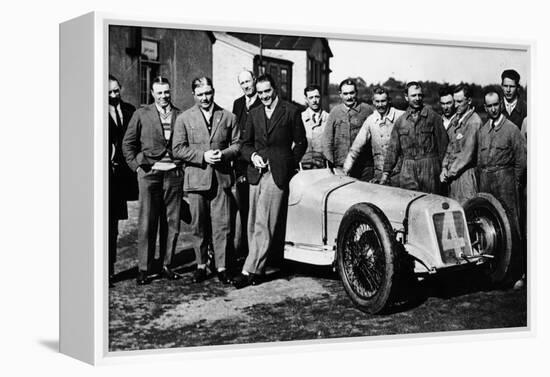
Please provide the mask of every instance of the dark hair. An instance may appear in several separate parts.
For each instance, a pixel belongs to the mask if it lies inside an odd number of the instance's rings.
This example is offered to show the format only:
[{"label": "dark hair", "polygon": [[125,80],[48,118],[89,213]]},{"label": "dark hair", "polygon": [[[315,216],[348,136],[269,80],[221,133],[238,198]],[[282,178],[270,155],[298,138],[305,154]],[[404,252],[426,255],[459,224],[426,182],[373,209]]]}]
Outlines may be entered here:
[{"label": "dark hair", "polygon": [[502,100],[502,94],[500,88],[497,87],[493,85],[486,87],[483,91],[483,99],[485,104],[485,97],[489,94],[490,94],[494,93],[498,95],[499,101],[500,103]]},{"label": "dark hair", "polygon": [[422,85],[418,82],[416,81],[411,81],[407,83],[405,89],[405,94],[408,95],[408,89],[413,86],[418,87],[421,89],[422,89]]},{"label": "dark hair", "polygon": [[445,86],[440,87],[438,92],[439,96],[439,98],[444,97],[450,95],[452,96],[453,92],[452,88],[448,85],[443,85]]},{"label": "dark hair", "polygon": [[311,84],[311,85],[306,86],[304,90],[304,95],[307,96],[307,92],[318,90],[320,94],[321,92],[320,86],[315,84]]},{"label": "dark hair", "polygon": [[111,74],[109,74],[108,77],[109,81],[113,81],[117,82],[117,83],[120,87],[121,85],[119,81],[116,77]]},{"label": "dark hair", "polygon": [[166,78],[162,76],[156,76],[151,83],[151,91],[152,89],[154,84],[166,84],[170,85],[170,83],[167,78]]},{"label": "dark hair", "polygon": [[373,89],[373,95],[376,94],[378,95],[385,94],[390,98],[390,94],[388,90],[388,89],[385,88],[381,86],[378,86]]},{"label": "dark hair", "polygon": [[207,85],[213,88],[212,80],[208,77],[202,76],[204,77],[198,77],[192,80],[192,91],[194,92],[197,87],[203,86]]},{"label": "dark hair", "polygon": [[339,84],[339,91],[341,91],[343,86],[346,85],[352,85],[354,88],[356,92],[357,90],[357,86],[355,81],[349,78],[344,80]]},{"label": "dark hair", "polygon": [[519,85],[520,78],[520,74],[516,71],[512,69],[506,69],[508,70],[504,70],[501,75],[501,80],[503,80],[506,78],[508,78],[514,81],[516,85]]},{"label": "dark hair", "polygon": [[387,96],[388,103],[390,103],[391,105],[392,100],[388,89],[384,87],[380,86],[378,86],[373,89],[373,96],[375,95],[379,95],[386,94]]},{"label": "dark hair", "polygon": [[274,90],[277,90],[277,85],[276,87],[275,81],[271,75],[267,74],[263,74],[258,77],[256,81],[256,85],[261,82],[269,82],[271,86]]},{"label": "dark hair", "polygon": [[471,89],[469,85],[464,83],[462,83],[460,84],[455,86],[453,90],[453,94],[461,91],[463,92],[465,97],[468,98],[472,98],[472,93]]}]

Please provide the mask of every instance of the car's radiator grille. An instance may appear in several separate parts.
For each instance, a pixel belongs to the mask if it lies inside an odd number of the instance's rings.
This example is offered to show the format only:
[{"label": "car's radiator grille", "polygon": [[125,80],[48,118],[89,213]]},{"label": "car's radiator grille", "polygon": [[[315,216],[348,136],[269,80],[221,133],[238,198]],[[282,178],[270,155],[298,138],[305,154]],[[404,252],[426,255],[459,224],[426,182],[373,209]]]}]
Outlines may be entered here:
[{"label": "car's radiator grille", "polygon": [[441,254],[442,260],[445,264],[461,262],[463,260],[462,256],[469,256],[470,252],[470,248],[466,244],[467,240],[466,235],[467,230],[462,213],[459,211],[450,211],[448,212],[433,214],[433,219],[437,238]]}]

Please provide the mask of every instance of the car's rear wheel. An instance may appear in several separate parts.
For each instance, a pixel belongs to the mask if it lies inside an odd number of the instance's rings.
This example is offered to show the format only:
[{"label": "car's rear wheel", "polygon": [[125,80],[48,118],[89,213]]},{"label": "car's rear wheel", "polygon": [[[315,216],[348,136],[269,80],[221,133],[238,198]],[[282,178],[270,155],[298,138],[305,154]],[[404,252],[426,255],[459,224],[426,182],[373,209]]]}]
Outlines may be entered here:
[{"label": "car's rear wheel", "polygon": [[510,282],[514,279],[516,263],[513,252],[513,248],[515,235],[503,205],[492,195],[485,193],[479,193],[464,204],[464,209],[468,225],[470,237],[474,251],[486,257],[487,260],[486,267],[487,276],[491,284],[505,284]]},{"label": "car's rear wheel", "polygon": [[390,302],[397,285],[398,265],[397,249],[393,230],[388,220],[381,210],[372,204],[360,203],[351,207],[345,214],[339,227],[337,243],[337,266],[344,288],[354,304],[364,311],[372,314],[380,312],[387,307]]}]

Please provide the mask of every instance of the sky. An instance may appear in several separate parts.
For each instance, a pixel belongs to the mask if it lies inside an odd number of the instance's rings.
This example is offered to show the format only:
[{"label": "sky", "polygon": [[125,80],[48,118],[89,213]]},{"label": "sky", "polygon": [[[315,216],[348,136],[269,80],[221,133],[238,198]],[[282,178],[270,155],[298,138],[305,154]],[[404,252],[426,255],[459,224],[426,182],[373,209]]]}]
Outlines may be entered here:
[{"label": "sky", "polygon": [[330,61],[330,82],[338,83],[348,77],[355,77],[360,76],[369,84],[383,83],[390,77],[403,81],[432,81],[454,83],[465,82],[483,85],[500,83],[500,73],[505,69],[512,68],[517,70],[521,76],[520,84],[528,83],[529,75],[528,53],[524,51],[480,48],[410,44],[329,39],[329,44],[334,56]]}]

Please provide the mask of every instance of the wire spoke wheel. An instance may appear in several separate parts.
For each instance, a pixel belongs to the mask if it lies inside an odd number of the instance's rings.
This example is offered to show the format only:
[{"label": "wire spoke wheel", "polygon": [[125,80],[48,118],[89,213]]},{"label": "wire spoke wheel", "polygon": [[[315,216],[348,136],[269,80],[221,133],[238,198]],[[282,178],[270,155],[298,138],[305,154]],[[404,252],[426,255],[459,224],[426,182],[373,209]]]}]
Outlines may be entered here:
[{"label": "wire spoke wheel", "polygon": [[347,241],[344,246],[345,250],[343,254],[344,258],[344,272],[354,290],[359,295],[365,298],[370,298],[376,294],[382,282],[385,267],[385,263],[381,244],[372,227],[368,224],[360,222],[356,222],[349,228],[349,234],[345,236]]},{"label": "wire spoke wheel", "polygon": [[395,241],[391,225],[381,210],[371,204],[365,203],[360,203],[351,207],[344,216],[339,228],[337,246],[337,264],[340,276],[346,292],[351,299],[360,309],[369,313],[377,313],[383,310],[390,302],[391,294],[395,288],[396,272]]}]

